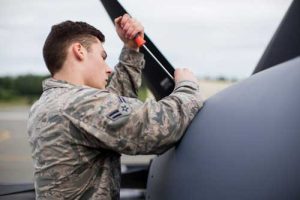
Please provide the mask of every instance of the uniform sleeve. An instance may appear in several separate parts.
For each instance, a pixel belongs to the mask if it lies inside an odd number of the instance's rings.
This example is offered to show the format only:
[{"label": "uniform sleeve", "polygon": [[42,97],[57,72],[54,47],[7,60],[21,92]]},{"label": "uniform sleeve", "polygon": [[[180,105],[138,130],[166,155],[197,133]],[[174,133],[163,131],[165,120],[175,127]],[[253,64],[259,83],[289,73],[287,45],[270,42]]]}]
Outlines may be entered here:
[{"label": "uniform sleeve", "polygon": [[119,59],[119,62],[115,68],[114,75],[113,73],[112,78],[107,88],[109,91],[121,96],[123,96],[135,98],[137,97],[138,88],[140,87],[141,83],[141,72],[145,65],[144,56],[142,53],[134,51],[124,47],[121,52]]},{"label": "uniform sleeve", "polygon": [[137,99],[119,96],[108,92],[103,92],[92,94],[93,98],[79,97],[71,103],[63,114],[77,127],[85,134],[92,135],[94,139],[90,139],[89,144],[95,147],[99,147],[112,150],[117,152],[131,155],[142,154],[160,154],[164,152],[174,145],[182,136],[185,130],[203,104],[197,84],[189,81],[184,81],[176,85],[173,93],[159,101],[151,100],[144,103]]}]

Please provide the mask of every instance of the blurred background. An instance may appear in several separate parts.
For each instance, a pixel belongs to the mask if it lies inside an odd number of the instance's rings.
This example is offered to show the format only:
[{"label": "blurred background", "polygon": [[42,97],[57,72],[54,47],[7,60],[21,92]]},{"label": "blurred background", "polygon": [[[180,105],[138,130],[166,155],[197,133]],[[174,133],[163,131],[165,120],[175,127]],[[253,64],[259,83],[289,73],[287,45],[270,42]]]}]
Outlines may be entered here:
[{"label": "blurred background", "polygon": [[[290,0],[229,0],[225,1],[217,0],[187,0],[183,1],[173,0],[156,1],[152,0],[120,0],[120,2],[131,15],[139,20],[145,26],[145,31],[152,40],[174,67],[187,67],[194,71],[199,79],[199,84],[205,99],[234,83],[250,76],[291,2]],[[33,172],[30,149],[27,139],[26,126],[28,112],[31,104],[38,98],[42,91],[41,84],[42,80],[49,76],[42,57],[42,47],[52,25],[66,20],[83,21],[87,22],[99,29],[106,35],[106,41],[104,46],[108,54],[107,63],[113,67],[117,62],[122,45],[106,12],[100,2],[96,0],[77,1],[69,0],[60,1],[56,0],[0,0],[0,119],[0,183],[32,182]],[[151,156],[122,156],[122,164],[143,164],[148,163]],[[145,86],[140,91],[140,99],[144,101],[151,96]]]}]

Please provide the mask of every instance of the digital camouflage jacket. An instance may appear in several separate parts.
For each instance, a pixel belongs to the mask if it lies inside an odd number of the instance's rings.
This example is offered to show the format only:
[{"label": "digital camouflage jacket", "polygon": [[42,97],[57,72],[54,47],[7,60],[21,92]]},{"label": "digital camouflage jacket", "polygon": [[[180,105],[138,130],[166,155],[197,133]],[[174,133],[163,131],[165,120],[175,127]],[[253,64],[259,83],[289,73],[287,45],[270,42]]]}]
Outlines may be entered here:
[{"label": "digital camouflage jacket", "polygon": [[144,103],[137,99],[137,92],[141,82],[141,72],[144,66],[143,54],[123,48],[114,74],[108,87],[104,90],[97,89],[86,86],[79,86],[51,78],[43,81],[43,93],[40,98],[32,107],[29,114],[28,127],[29,141],[32,148],[32,155],[35,169],[34,176],[37,199],[119,199],[120,183],[120,157],[122,153],[131,155],[142,154],[161,154],[173,146],[182,136],[185,130],[202,105],[199,89],[197,83],[186,81],[178,83],[171,94],[159,101],[151,100]]}]

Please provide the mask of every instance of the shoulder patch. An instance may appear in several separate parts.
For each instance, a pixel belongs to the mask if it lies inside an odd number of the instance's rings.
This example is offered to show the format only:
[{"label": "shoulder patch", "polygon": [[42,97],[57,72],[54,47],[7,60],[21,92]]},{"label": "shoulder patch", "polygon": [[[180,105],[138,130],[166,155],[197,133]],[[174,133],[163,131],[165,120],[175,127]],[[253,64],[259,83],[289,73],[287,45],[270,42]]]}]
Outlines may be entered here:
[{"label": "shoulder patch", "polygon": [[121,112],[120,114],[118,110],[115,110],[113,111],[107,115],[107,119],[108,118],[114,121],[118,119],[121,115]]},{"label": "shoulder patch", "polygon": [[129,115],[132,111],[132,110],[129,104],[123,102],[121,103],[120,104],[118,110],[122,115]]},{"label": "shoulder patch", "polygon": [[117,109],[113,111],[107,115],[108,118],[114,121],[122,117],[129,115],[132,111],[132,109],[130,105],[126,102],[124,98],[120,97],[119,96],[120,103],[118,109]]}]

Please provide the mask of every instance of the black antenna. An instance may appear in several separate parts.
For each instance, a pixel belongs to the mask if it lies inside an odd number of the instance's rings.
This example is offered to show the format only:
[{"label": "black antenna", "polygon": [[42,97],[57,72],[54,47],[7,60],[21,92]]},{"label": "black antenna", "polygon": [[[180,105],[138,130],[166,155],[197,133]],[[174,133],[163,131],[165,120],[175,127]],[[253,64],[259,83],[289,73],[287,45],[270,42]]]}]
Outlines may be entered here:
[{"label": "black antenna", "polygon": [[294,0],[290,6],[282,21],[274,35],[257,65],[253,73],[254,74],[283,62],[291,59],[296,57],[300,55],[300,0]]}]

